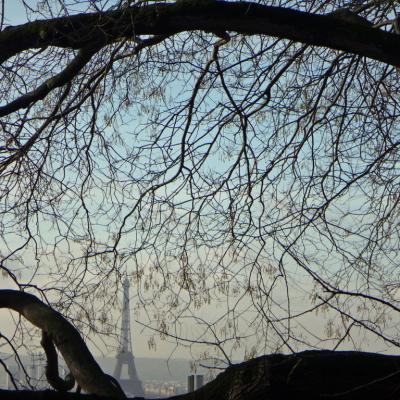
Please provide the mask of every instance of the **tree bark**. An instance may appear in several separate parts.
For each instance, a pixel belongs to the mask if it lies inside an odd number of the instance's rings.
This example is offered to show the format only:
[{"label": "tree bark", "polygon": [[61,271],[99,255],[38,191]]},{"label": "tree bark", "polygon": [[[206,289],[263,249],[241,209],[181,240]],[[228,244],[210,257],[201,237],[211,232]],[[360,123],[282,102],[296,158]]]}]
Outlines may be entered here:
[{"label": "tree bark", "polygon": [[124,398],[126,397],[120,387],[116,386],[102,370],[90,352],[76,328],[59,313],[45,304],[36,297],[27,293],[14,290],[0,290],[0,308],[8,308],[17,312],[43,331],[51,338],[63,357],[71,373],[80,387],[87,392],[100,395],[107,396],[111,398]]},{"label": "tree bark", "polygon": [[248,35],[260,34],[284,38],[312,45],[332,48],[372,58],[396,66],[400,66],[400,36],[362,24],[353,23],[336,18],[332,15],[317,15],[287,8],[267,6],[249,2],[232,2],[205,0],[181,0],[172,4],[157,4],[131,7],[121,10],[98,13],[80,14],[47,20],[41,20],[14,27],[8,27],[0,33],[0,63],[24,50],[54,46],[75,49],[92,47],[96,48],[123,39],[130,39],[142,35],[170,35],[185,31],[201,30],[209,32],[232,31]]}]

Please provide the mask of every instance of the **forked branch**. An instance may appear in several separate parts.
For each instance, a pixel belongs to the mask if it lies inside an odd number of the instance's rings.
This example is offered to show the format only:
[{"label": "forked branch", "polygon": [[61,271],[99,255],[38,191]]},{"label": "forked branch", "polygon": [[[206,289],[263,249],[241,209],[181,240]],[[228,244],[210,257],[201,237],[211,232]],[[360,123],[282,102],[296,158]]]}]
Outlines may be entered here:
[{"label": "forked branch", "polygon": [[14,310],[44,332],[45,340],[51,338],[63,357],[71,373],[80,387],[88,393],[122,399],[126,397],[122,390],[102,370],[90,352],[81,336],[74,326],[59,313],[34,296],[24,292],[13,290],[0,290],[0,308],[8,308]]}]

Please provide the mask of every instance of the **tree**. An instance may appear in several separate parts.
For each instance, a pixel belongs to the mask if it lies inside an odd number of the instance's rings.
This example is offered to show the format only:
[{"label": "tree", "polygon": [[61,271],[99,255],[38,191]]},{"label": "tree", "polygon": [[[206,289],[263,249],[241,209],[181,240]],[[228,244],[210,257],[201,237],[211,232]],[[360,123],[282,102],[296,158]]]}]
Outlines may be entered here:
[{"label": "tree", "polygon": [[[189,393],[181,398],[186,400],[199,399],[253,399],[264,398],[272,400],[292,397],[314,399],[323,399],[330,397],[353,400],[379,397],[387,399],[397,399],[399,391],[398,381],[400,357],[360,352],[338,352],[322,350],[320,351],[306,351],[289,355],[275,354],[262,356],[237,365],[230,366],[214,380],[195,392]],[[82,400],[82,396],[65,393],[74,386],[74,379],[71,385],[59,378],[57,355],[54,344],[58,347],[79,386],[91,394],[91,399],[113,398],[122,399],[126,398],[117,381],[103,372],[87,348],[78,331],[64,317],[31,294],[12,290],[0,290],[0,308],[7,307],[16,311],[42,330],[43,334],[41,343],[47,356],[46,376],[49,382],[58,392],[43,391],[38,393],[0,390],[3,400],[19,400],[27,397],[47,400],[58,399]]]},{"label": "tree", "polygon": [[[187,343],[201,342],[214,346],[229,365],[233,351],[243,344],[247,358],[263,352],[294,352],[305,347],[338,349],[348,341],[359,348],[358,338],[366,333],[393,347],[399,346],[394,319],[399,311],[398,240],[399,52],[398,1],[347,2],[345,11],[341,1],[300,2],[296,1],[232,2],[183,0],[173,3],[100,1],[74,2],[38,2],[36,8],[26,7],[28,23],[8,27],[5,4],[0,35],[1,72],[0,201],[1,270],[21,289],[40,293],[89,333],[113,326],[109,313],[121,275],[127,272],[136,285],[140,308],[148,311],[145,323],[160,334]],[[324,332],[307,324],[310,314],[320,311],[326,323]],[[190,318],[198,325],[197,337],[189,336],[182,323]],[[203,317],[211,306],[213,313]]]}]

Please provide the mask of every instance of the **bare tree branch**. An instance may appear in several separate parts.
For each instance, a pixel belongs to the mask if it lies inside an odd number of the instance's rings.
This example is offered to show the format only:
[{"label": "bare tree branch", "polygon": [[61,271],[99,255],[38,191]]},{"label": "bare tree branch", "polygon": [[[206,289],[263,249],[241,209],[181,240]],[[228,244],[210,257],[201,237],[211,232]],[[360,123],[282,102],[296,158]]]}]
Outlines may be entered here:
[{"label": "bare tree branch", "polygon": [[9,27],[0,33],[0,63],[24,50],[50,46],[77,49],[87,46],[97,47],[123,39],[133,39],[141,35],[170,35],[185,31],[201,30],[207,32],[231,31],[249,35],[265,35],[294,40],[311,45],[327,47],[348,52],[375,59],[394,66],[400,66],[400,56],[398,50],[400,46],[400,37],[362,24],[353,23],[337,18],[333,15],[317,15],[288,8],[267,6],[249,2],[199,1],[183,1],[172,4],[156,4],[140,6],[133,6],[121,10],[90,14],[81,14],[49,20],[37,21],[14,27]]},{"label": "bare tree branch", "polygon": [[81,48],[75,58],[59,73],[41,84],[32,91],[23,95],[6,105],[0,107],[0,118],[19,109],[28,107],[32,103],[44,99],[47,95],[50,92],[56,88],[61,87],[70,82],[76,75],[90,60],[93,55],[96,51],[96,49]]},{"label": "bare tree branch", "polygon": [[49,335],[63,356],[65,361],[73,376],[82,389],[90,393],[108,396],[115,398],[126,398],[121,389],[111,381],[109,377],[103,372],[88,349],[76,328],[70,323],[59,313],[42,302],[36,297],[30,294],[24,292],[9,290],[0,290],[0,308],[8,308],[18,312],[33,324]]}]

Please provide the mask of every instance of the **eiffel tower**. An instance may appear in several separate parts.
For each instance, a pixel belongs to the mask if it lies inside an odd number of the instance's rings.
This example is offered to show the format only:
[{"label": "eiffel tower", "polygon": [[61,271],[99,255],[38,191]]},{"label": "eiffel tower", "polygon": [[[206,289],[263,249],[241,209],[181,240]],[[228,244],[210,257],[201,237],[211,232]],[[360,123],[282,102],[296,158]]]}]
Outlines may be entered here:
[{"label": "eiffel tower", "polygon": [[[134,358],[132,351],[130,323],[129,292],[129,281],[126,277],[123,283],[124,292],[123,293],[123,304],[121,330],[121,343],[116,357],[117,361],[113,376],[120,384],[125,393],[131,396],[140,397],[144,397],[144,392],[142,384],[137,375]],[[125,365],[127,366],[128,378],[123,378],[121,375],[122,369]]]}]

